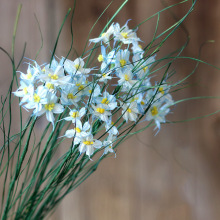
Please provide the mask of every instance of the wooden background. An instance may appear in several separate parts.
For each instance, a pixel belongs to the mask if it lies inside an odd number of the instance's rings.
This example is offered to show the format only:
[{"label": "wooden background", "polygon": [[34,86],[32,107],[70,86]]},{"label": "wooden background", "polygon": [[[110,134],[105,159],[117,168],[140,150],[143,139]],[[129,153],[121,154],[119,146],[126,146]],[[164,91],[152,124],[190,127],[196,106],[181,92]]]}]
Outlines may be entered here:
[{"label": "wooden background", "polygon": [[[220,220],[220,113],[207,118],[185,123],[163,125],[160,133],[154,137],[155,132],[149,129],[148,131],[133,137],[119,148],[116,159],[112,158],[106,159],[91,177],[65,199],[50,219],[55,220],[61,219],[66,220],[161,220]],[[16,58],[20,56],[24,42],[27,42],[27,50],[25,56],[34,59],[36,52],[40,47],[40,36],[36,22],[34,18],[34,12],[37,16],[41,25],[44,41],[44,46],[38,59],[40,63],[48,61],[60,26],[67,10],[73,5],[73,1],[67,0],[15,0],[11,1],[5,0],[0,0],[0,45],[10,52],[14,20],[18,4],[22,2],[23,6],[18,28],[16,43]],[[214,65],[220,66],[219,61],[220,55],[220,0],[199,0],[193,12],[184,24],[190,33],[191,41],[183,55],[196,57],[200,46],[207,40],[215,40],[214,44],[207,44],[202,51],[202,59]],[[95,21],[110,1],[106,0],[78,0],[74,20],[74,46],[81,53],[89,31]],[[218,96],[220,92],[220,72],[206,65],[200,65],[196,73],[187,81],[192,85],[187,89],[174,95],[176,99],[197,96]],[[130,0],[115,20],[123,24],[131,17],[131,27],[163,8],[160,0]],[[220,109],[219,99],[209,99],[178,104],[173,110],[174,114],[169,116],[169,120],[181,120],[207,114]],[[4,95],[9,83],[11,75],[10,65],[6,57],[1,52],[0,57],[0,94]],[[60,57],[65,54],[70,45],[70,34],[68,21],[61,36],[61,40],[56,54]],[[142,26],[137,33],[146,43],[150,40],[154,32],[156,19]],[[115,11],[122,1],[116,0],[96,27],[91,36],[96,37],[100,32],[107,20]],[[196,63],[185,61],[176,63],[177,80],[186,76]],[[178,31],[175,37],[169,40],[162,54],[175,49],[184,42],[183,31]],[[159,31],[163,30],[174,22],[172,17],[168,12],[161,15]],[[175,7],[174,13],[180,18],[189,7],[189,3],[184,6]],[[41,130],[43,121],[37,123],[37,130]],[[14,119],[18,116],[15,106]],[[177,2],[169,0],[168,5]],[[23,70],[27,67],[23,65],[19,70]],[[12,130],[18,129],[15,124]]]}]

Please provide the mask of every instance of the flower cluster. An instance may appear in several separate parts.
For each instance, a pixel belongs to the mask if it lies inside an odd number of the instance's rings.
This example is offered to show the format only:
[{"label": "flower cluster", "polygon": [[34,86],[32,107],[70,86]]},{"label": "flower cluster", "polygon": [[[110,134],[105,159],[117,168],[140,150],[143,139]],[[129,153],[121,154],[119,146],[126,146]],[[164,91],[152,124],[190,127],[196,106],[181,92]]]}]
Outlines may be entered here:
[{"label": "flower cluster", "polygon": [[[58,61],[54,58],[50,64],[38,65],[35,61],[28,65],[27,74],[20,72],[20,87],[13,93],[17,96],[22,98],[20,103],[26,109],[33,109],[33,115],[40,116],[45,113],[48,121],[54,125],[55,119],[54,114],[59,114],[63,113],[65,109],[69,110],[67,116],[65,113],[62,119],[73,123],[73,128],[66,131],[64,136],[68,138],[73,138],[73,146],[77,146],[80,153],[84,153],[90,157],[94,154],[95,149],[104,148],[104,154],[111,153],[115,153],[113,145],[122,128],[121,124],[148,121],[154,121],[159,131],[160,124],[166,122],[165,117],[170,111],[169,107],[174,103],[169,92],[170,87],[164,79],[159,83],[151,84],[152,73],[152,69],[156,61],[154,54],[147,55],[145,50],[140,45],[141,40],[137,37],[136,30],[129,29],[127,23],[122,27],[117,23],[113,23],[106,32],[102,33],[100,37],[90,40],[90,42],[100,44],[100,54],[96,57],[100,67],[87,68],[87,62],[86,58],[79,57],[73,61],[68,59],[62,58]],[[94,138],[100,133],[105,139],[101,141],[101,138]]]}]

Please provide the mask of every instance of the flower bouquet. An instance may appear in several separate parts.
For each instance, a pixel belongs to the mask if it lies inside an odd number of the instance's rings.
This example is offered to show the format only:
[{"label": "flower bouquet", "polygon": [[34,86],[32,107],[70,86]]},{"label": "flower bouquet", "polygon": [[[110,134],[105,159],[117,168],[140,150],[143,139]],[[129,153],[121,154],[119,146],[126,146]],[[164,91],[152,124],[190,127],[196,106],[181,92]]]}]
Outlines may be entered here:
[{"label": "flower bouquet", "polygon": [[[153,126],[156,134],[161,130],[161,124],[167,123],[167,116],[171,111],[173,106],[184,100],[173,101],[172,93],[181,88],[187,77],[174,83],[170,80],[175,72],[171,66],[180,56],[187,43],[177,50],[158,59],[158,54],[168,38],[181,26],[183,21],[193,9],[196,1],[192,1],[192,5],[186,14],[173,25],[162,33],[158,34],[159,14],[175,5],[170,6],[155,14],[157,18],[157,23],[152,40],[145,44],[146,40],[138,38],[138,27],[148,19],[135,27],[131,28],[128,21],[122,25],[113,20],[126,3],[125,1],[105,26],[99,36],[88,41],[89,49],[79,56],[70,59],[69,55],[72,49],[72,44],[68,54],[58,57],[55,53],[62,28],[71,10],[69,10],[60,29],[50,60],[42,64],[30,58],[22,58],[17,66],[14,62],[14,47],[17,25],[21,7],[19,8],[15,25],[11,55],[1,47],[1,50],[10,58],[13,69],[13,76],[7,96],[2,101],[1,113],[2,117],[1,121],[4,139],[4,143],[1,149],[1,176],[4,180],[2,202],[0,216],[4,219],[41,219],[48,215],[62,201],[65,196],[76,188],[94,172],[102,160],[111,156],[116,157],[118,148],[123,141],[133,135]],[[5,128],[5,114],[11,115],[11,104],[13,100],[13,95],[19,97],[20,109],[20,133],[10,135],[12,120]],[[41,117],[48,121],[46,126],[39,139],[33,141],[35,123]],[[67,139],[71,140],[68,150],[54,161],[54,156],[57,150],[66,143]],[[29,120],[24,124],[22,117],[23,111],[30,111]],[[23,59],[28,67],[26,72],[19,71],[19,66]],[[137,125],[142,125],[140,130],[135,129]],[[17,89],[13,90],[13,84],[17,84]],[[5,185],[7,182],[9,186],[7,193]],[[6,102],[8,100],[8,106],[5,112]],[[6,157],[8,162],[2,163]],[[187,1],[174,4],[179,5]],[[193,60],[201,62],[198,58]],[[74,9],[72,13],[73,19]]]}]

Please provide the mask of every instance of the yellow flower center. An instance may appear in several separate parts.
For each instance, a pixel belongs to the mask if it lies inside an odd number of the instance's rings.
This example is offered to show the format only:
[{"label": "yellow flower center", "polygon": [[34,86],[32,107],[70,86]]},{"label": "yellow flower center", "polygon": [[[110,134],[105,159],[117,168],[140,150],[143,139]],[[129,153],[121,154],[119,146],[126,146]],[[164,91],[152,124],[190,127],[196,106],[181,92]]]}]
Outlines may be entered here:
[{"label": "yellow flower center", "polygon": [[104,59],[102,54],[100,54],[97,59],[98,59],[99,62],[102,62]]},{"label": "yellow flower center", "polygon": [[27,87],[24,87],[23,90],[24,94],[27,94],[28,92]]},{"label": "yellow flower center", "polygon": [[142,68],[144,71],[145,73],[148,68],[148,66],[146,66]]},{"label": "yellow flower center", "polygon": [[111,125],[114,125],[114,122],[112,120]]},{"label": "yellow flower center", "polygon": [[126,32],[121,32],[122,38],[123,36],[126,40],[128,37],[128,33]]},{"label": "yellow flower center", "polygon": [[129,107],[127,110],[130,114],[132,111]]},{"label": "yellow flower center", "polygon": [[58,79],[58,75],[54,74],[55,75],[49,74],[47,75],[53,80],[57,80]]},{"label": "yellow flower center", "polygon": [[121,67],[125,67],[124,66],[126,63],[127,62],[123,59],[122,59],[118,62],[120,62]]},{"label": "yellow flower center", "polygon": [[75,95],[74,97],[72,93],[68,93],[67,98],[69,99],[73,99],[77,97]]},{"label": "yellow flower center", "polygon": [[105,112],[105,109],[101,108],[97,108],[96,111],[102,114]]},{"label": "yellow flower center", "polygon": [[80,91],[84,89],[84,87],[85,86],[81,85],[78,87],[78,91]]},{"label": "yellow flower center", "polygon": [[143,101],[141,101],[141,105],[145,105],[145,102]]},{"label": "yellow flower center", "polygon": [[158,110],[156,106],[153,106],[151,110],[152,117],[153,116],[154,116],[158,114]]},{"label": "yellow flower center", "polygon": [[74,118],[79,117],[79,112],[77,110],[76,112],[72,112],[71,117]]},{"label": "yellow flower center", "polygon": [[91,141],[83,141],[83,144],[87,145],[91,145],[95,142]]},{"label": "yellow flower center", "polygon": [[77,83],[76,86],[78,86],[78,91],[82,90],[83,88],[84,90],[84,85],[83,85],[79,83]]},{"label": "yellow flower center", "polygon": [[105,37],[106,33],[104,33],[106,32],[102,33],[101,37]]},{"label": "yellow flower center", "polygon": [[75,129],[77,133],[80,133],[81,131],[81,129],[77,127]]},{"label": "yellow flower center", "polygon": [[107,98],[103,98],[101,102],[103,104],[109,104],[109,102]]},{"label": "yellow flower center", "polygon": [[34,97],[34,102],[39,103],[41,98],[40,97],[40,96],[35,93],[33,99]]},{"label": "yellow flower center", "polygon": [[159,93],[160,91],[162,95],[163,94],[165,93],[162,87],[160,87],[159,89]]},{"label": "yellow flower center", "polygon": [[32,74],[29,72],[28,71],[27,78],[27,79],[31,79],[32,78]]},{"label": "yellow flower center", "polygon": [[49,103],[51,104],[45,104],[45,109],[49,111],[52,111],[54,108],[55,104],[53,103]]},{"label": "yellow flower center", "polygon": [[48,82],[47,84],[46,82],[46,87],[49,89],[54,89],[54,85],[53,84]]},{"label": "yellow flower center", "polygon": [[77,70],[81,68],[80,64],[77,64],[73,66],[77,69]]},{"label": "yellow flower center", "polygon": [[126,73],[124,76],[124,78],[127,82],[130,78]]},{"label": "yellow flower center", "polygon": [[138,45],[141,50],[142,48],[142,47],[139,43]]},{"label": "yellow flower center", "polygon": [[106,73],[103,73],[102,76],[103,77],[105,78],[107,75]]}]

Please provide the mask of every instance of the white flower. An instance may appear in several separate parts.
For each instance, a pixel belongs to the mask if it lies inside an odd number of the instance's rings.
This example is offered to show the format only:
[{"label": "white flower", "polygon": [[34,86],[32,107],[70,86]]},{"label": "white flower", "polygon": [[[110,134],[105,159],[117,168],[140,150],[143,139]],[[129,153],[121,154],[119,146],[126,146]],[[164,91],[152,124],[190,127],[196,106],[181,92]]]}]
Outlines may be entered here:
[{"label": "white flower", "polygon": [[49,85],[59,86],[61,85],[65,85],[70,81],[71,77],[72,76],[65,76],[64,73],[63,66],[59,65],[58,65],[54,71],[52,68],[46,67],[45,66],[44,73],[39,76],[39,79],[47,83],[51,83]]},{"label": "white flower", "polygon": [[159,100],[159,102],[163,102],[167,104],[168,105],[173,105],[174,102],[171,95],[169,93],[170,86],[166,84],[163,84],[159,86],[159,88],[155,88],[156,91],[158,89],[158,92],[155,98],[155,100]]},{"label": "white flower", "polygon": [[20,71],[21,75],[20,78],[22,79],[20,80],[27,81],[30,85],[30,83],[34,84],[39,74],[40,70],[38,65],[35,61],[35,66],[34,66],[30,64],[28,65],[27,74],[25,74],[21,72]]},{"label": "white flower", "polygon": [[101,61],[101,66],[100,71],[101,69],[102,73],[106,73],[111,67],[111,65],[115,63],[115,61],[116,49],[114,49],[110,52],[108,54],[106,53],[106,49],[102,44],[101,47],[101,54],[99,54],[98,58],[97,58],[100,63]]},{"label": "white flower", "polygon": [[14,92],[13,92],[15,96],[22,97],[21,102],[20,100],[20,105],[26,102],[28,102],[32,95],[33,95],[34,91],[34,87],[31,83],[30,85],[29,82],[21,80],[20,83],[20,87]]},{"label": "white flower", "polygon": [[86,81],[84,77],[80,77],[80,78],[75,79],[74,84],[76,85],[73,85],[77,88],[78,92],[77,91],[76,95],[82,97],[80,96],[87,95],[89,96],[90,94],[89,90],[90,90],[88,83],[87,79]]},{"label": "white flower", "polygon": [[28,101],[28,103],[24,105],[25,108],[30,109],[35,109],[34,111],[34,115],[35,114],[40,111],[42,110],[42,105],[47,103],[48,90],[43,87],[45,86],[39,86],[34,93],[33,93]]},{"label": "white flower", "polygon": [[109,52],[102,63],[101,68],[102,73],[103,71],[106,72],[107,70],[112,68],[112,67],[115,63],[115,59],[117,51],[117,49],[115,48],[110,52]]},{"label": "white flower", "polygon": [[106,131],[107,132],[110,134],[115,135],[119,134],[119,132],[116,126],[114,126],[114,122],[111,121],[113,120],[108,120],[110,121],[107,121],[105,125]]},{"label": "white flower", "polygon": [[124,50],[121,50],[121,49],[116,53],[115,58],[115,67],[117,71],[117,68],[122,69],[120,68],[125,68],[126,66],[126,68],[131,65],[130,60],[129,62],[130,53],[128,49]]},{"label": "white flower", "polygon": [[118,41],[120,41],[124,43],[125,44],[130,44],[134,42],[135,41],[139,41],[141,40],[137,37],[136,32],[131,29],[129,29],[127,23],[129,22],[127,21],[125,25],[121,27],[120,26],[118,23],[115,24],[114,29],[115,30],[114,33],[115,39],[113,40]]},{"label": "white flower", "polygon": [[107,110],[114,110],[117,106],[117,104],[116,99],[114,95],[110,95],[106,90],[103,94],[103,97],[98,97],[93,101],[98,104],[102,104],[103,107]]},{"label": "white flower", "polygon": [[[102,82],[107,83],[107,81],[112,79],[112,76],[109,74],[113,73],[111,71],[107,71],[107,72],[102,73],[101,77],[99,78],[99,82]],[[100,76],[99,74],[98,76]]]},{"label": "white flower", "polygon": [[63,64],[62,65],[63,61],[62,59],[59,64],[56,59],[53,57],[51,64],[48,64],[44,66],[46,67],[42,69],[44,70],[41,71],[45,72],[45,69],[46,68],[49,68],[53,70],[54,72],[58,66],[62,66]]},{"label": "white flower", "polygon": [[113,135],[110,134],[107,139],[107,140],[103,142],[103,146],[105,147],[103,155],[104,154],[106,154],[110,152],[110,153],[114,153],[116,158],[116,154],[114,150],[113,149],[113,143],[116,139],[117,137]]},{"label": "white flower", "polygon": [[97,58],[98,62],[100,62],[103,63],[101,62],[108,63],[108,57],[106,53],[106,49],[104,45],[101,45],[101,54],[99,54]]},{"label": "white flower", "polygon": [[112,35],[114,31],[114,24],[112,23],[108,30],[106,32],[102,33],[102,34],[101,36],[97,38],[91,39],[89,41],[94,43],[103,42],[106,44],[109,44],[111,34]]},{"label": "white flower", "polygon": [[53,114],[59,114],[63,112],[64,111],[64,107],[61,104],[57,103],[57,96],[55,94],[49,93],[48,92],[47,99],[47,103],[43,105],[43,107],[40,111],[36,112],[36,115],[39,116],[45,113],[46,113],[46,117],[48,121],[52,123],[54,127],[54,121],[55,119]]},{"label": "white flower", "polygon": [[94,139],[92,134],[87,135],[89,136],[81,137],[79,148],[79,151],[81,154],[85,152],[87,153],[85,154],[89,156],[90,159],[91,155],[93,155],[95,148],[99,149],[100,148],[102,147],[102,142],[98,140],[96,140]]},{"label": "white flower", "polygon": [[113,115],[111,114],[112,113],[107,110],[105,108],[102,104],[98,104],[97,106],[92,105],[93,110],[92,114],[93,112],[93,116],[95,116],[99,118],[103,121],[107,122],[109,120],[109,116]]},{"label": "white flower", "polygon": [[101,91],[101,89],[99,85],[99,83],[98,85],[95,81],[94,84],[90,83],[87,88],[89,93],[90,94],[86,94],[90,97],[90,95],[92,100],[96,98],[96,97],[100,95]]},{"label": "white flower", "polygon": [[85,107],[81,108],[78,112],[78,110],[74,109],[69,112],[69,117],[65,117],[64,120],[69,121],[73,121],[71,122],[76,123],[79,119],[80,121],[81,117],[85,115],[86,111]]},{"label": "white flower", "polygon": [[78,104],[77,103],[81,100],[81,96],[79,95],[77,87],[76,87],[73,85],[66,85],[66,86],[62,88],[61,93],[61,103],[64,105],[75,105],[77,108]]},{"label": "white flower", "polygon": [[140,103],[141,100],[143,95],[141,94],[143,93],[137,93],[137,91],[132,92],[131,95],[130,93],[128,97],[132,97],[125,101],[127,101],[131,103],[133,102]]},{"label": "white flower", "polygon": [[138,54],[139,55],[143,55],[144,54],[144,50],[143,50],[141,45],[136,41],[133,41],[132,44],[132,50],[134,55]]},{"label": "white flower", "polygon": [[137,103],[135,102],[131,102],[133,103],[124,103],[122,106],[123,111],[122,109],[123,118],[127,121],[125,122],[128,122],[128,120],[132,121],[136,121],[138,117],[139,111],[137,107]]},{"label": "white flower", "polygon": [[76,145],[80,143],[82,137],[88,136],[89,135],[88,131],[89,133],[90,126],[89,122],[85,122],[83,126],[82,125],[81,121],[78,120],[75,125],[75,127],[76,128],[72,129],[66,131],[64,136],[68,138],[73,138],[74,136],[74,140],[73,145]]},{"label": "white flower", "polygon": [[141,114],[144,114],[146,108],[149,101],[145,96],[145,93],[140,93],[138,96],[138,100],[135,101],[137,101],[137,105],[138,109]]},{"label": "white flower", "polygon": [[135,69],[135,73],[139,79],[146,78],[149,74],[150,71],[149,71],[152,64],[155,63],[155,55],[150,57],[146,59],[140,54],[135,54],[137,55],[134,55],[132,59],[134,63]]},{"label": "white flower", "polygon": [[89,68],[84,68],[85,63],[82,58],[78,58],[73,61],[72,61],[68,59],[67,58],[65,62],[64,63],[64,70],[69,74],[72,76],[76,75],[80,75],[82,74],[86,75],[92,70]]},{"label": "white flower", "polygon": [[165,117],[169,112],[170,110],[167,105],[162,105],[161,102],[156,102],[152,104],[146,115],[146,120],[149,121],[154,120],[156,124],[156,129],[157,127],[160,131],[160,123],[165,123],[166,121]]},{"label": "white flower", "polygon": [[118,78],[119,76],[120,80],[118,80],[118,85],[123,85],[124,89],[123,87],[123,91],[126,91],[128,89],[132,88],[132,87],[137,81],[138,80],[133,80],[133,74],[130,68],[127,68],[123,71],[119,71]]}]

